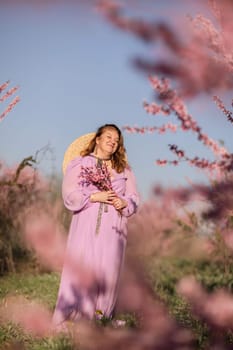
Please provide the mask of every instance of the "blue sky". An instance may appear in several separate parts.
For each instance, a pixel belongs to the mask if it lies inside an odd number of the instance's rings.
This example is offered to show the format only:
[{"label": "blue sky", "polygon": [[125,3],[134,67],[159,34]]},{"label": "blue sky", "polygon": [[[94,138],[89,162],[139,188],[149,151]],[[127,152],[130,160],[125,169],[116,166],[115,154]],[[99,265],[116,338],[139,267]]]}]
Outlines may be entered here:
[{"label": "blue sky", "polygon": [[[84,6],[74,2],[59,2],[35,6],[19,2],[12,5],[0,3],[1,58],[0,71],[0,83],[10,79],[11,86],[20,85],[19,93],[21,101],[0,125],[0,158],[5,160],[9,165],[15,164],[28,155],[33,155],[39,149],[49,143],[53,150],[53,156],[48,156],[40,165],[41,170],[48,174],[55,170],[60,175],[64,152],[70,143],[80,135],[94,131],[103,123],[115,123],[120,127],[127,124],[134,126],[161,125],[168,120],[161,117],[151,117],[142,108],[142,100],[153,101],[153,94],[146,76],[138,72],[131,66],[130,61],[134,56],[152,54],[147,46],[136,39],[113,28],[88,6]],[[194,135],[181,133],[162,135],[155,134],[135,135],[124,133],[128,157],[136,175],[139,189],[145,199],[149,194],[151,186],[159,183],[165,186],[187,185],[187,179],[194,181],[207,181],[203,174],[185,164],[175,168],[170,166],[161,168],[154,163],[157,158],[174,158],[166,146],[170,143],[176,143],[191,156],[198,154],[203,156],[210,155],[195,139]],[[231,151],[232,145],[231,128],[208,96],[201,96],[188,104],[189,110],[209,135],[217,140],[223,139]],[[196,11],[190,6],[190,1],[186,1],[186,7],[182,6],[182,1],[172,2],[155,1],[152,6],[150,1],[145,1],[143,6],[138,5],[134,10],[137,15],[169,21],[177,14],[183,16],[187,13]],[[5,107],[0,105],[1,111]]]}]

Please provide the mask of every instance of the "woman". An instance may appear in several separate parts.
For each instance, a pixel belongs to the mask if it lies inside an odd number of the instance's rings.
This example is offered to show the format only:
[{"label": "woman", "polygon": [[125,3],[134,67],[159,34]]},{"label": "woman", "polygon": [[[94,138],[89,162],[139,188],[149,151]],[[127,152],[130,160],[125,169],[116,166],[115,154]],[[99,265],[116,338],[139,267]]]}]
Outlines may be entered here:
[{"label": "woman", "polygon": [[63,181],[62,192],[65,206],[73,213],[68,239],[65,259],[54,317],[54,321],[57,325],[67,320],[77,321],[81,317],[92,319],[98,315],[111,317],[115,306],[120,275],[124,258],[127,234],[127,218],[136,212],[139,199],[135,184],[134,176],[127,163],[122,134],[118,127],[113,124],[106,124],[98,129],[87,148],[81,152],[81,156],[75,158],[68,164]]}]

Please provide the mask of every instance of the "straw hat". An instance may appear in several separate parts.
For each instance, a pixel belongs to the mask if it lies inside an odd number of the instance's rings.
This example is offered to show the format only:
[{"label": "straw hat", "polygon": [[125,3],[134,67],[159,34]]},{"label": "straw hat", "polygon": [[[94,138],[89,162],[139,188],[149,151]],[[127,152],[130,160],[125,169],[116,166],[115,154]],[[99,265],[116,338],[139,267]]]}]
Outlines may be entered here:
[{"label": "straw hat", "polygon": [[81,151],[82,151],[89,145],[90,141],[94,138],[95,134],[96,133],[92,132],[81,136],[72,142],[67,149],[64,155],[63,164],[62,163],[63,175],[69,162],[75,158],[75,157],[80,156]]}]

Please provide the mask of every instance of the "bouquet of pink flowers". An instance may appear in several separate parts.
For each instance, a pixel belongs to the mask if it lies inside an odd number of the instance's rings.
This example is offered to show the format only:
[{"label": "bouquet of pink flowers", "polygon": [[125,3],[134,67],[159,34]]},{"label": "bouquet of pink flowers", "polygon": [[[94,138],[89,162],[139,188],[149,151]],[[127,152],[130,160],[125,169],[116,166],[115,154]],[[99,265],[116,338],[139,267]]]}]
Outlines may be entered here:
[{"label": "bouquet of pink flowers", "polygon": [[[107,191],[112,190],[111,177],[111,176],[105,163],[102,163],[92,167],[81,167],[80,177],[81,179],[79,183],[82,186],[88,186],[93,185],[100,191]],[[104,206],[104,212],[108,212],[108,205],[105,203],[100,203],[96,226],[96,234],[98,234],[101,222],[101,218],[103,209]]]},{"label": "bouquet of pink flowers", "polygon": [[85,186],[93,185],[97,187],[99,191],[107,191],[112,190],[111,177],[111,176],[106,165],[104,163],[99,166],[91,167],[81,167],[80,178],[81,178],[80,185]]}]

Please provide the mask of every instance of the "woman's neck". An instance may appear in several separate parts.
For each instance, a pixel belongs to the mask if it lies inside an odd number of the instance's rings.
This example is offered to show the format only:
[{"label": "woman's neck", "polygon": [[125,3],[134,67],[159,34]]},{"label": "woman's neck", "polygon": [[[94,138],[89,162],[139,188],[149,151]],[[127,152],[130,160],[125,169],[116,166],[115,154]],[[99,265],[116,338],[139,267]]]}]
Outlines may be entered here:
[{"label": "woman's neck", "polygon": [[112,156],[111,154],[105,154],[102,152],[98,152],[94,153],[95,152],[91,153],[97,158],[102,159],[100,160],[104,160],[108,161],[106,160],[111,160]]}]

